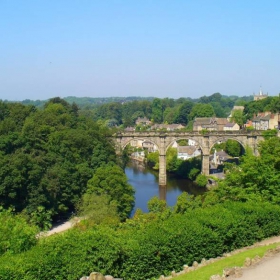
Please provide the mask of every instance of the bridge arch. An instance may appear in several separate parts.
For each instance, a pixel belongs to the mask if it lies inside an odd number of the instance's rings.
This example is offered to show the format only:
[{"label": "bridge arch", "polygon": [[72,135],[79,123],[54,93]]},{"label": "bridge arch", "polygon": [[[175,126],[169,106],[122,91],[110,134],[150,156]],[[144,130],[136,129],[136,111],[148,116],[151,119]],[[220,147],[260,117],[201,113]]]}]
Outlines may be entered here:
[{"label": "bridge arch", "polygon": [[243,147],[244,151],[247,145],[247,143],[245,143],[240,139],[235,137],[230,136],[226,137],[220,137],[213,141],[211,141],[210,146],[210,152],[211,150],[213,147],[213,146],[219,142],[226,142],[228,140],[233,140],[239,143],[242,147]]},{"label": "bridge arch", "polygon": [[167,145],[166,150],[167,152],[167,149],[173,145],[175,141],[176,142],[182,140],[191,140],[197,143],[201,150],[202,152],[203,148],[202,142],[201,144],[198,140],[191,137],[181,136],[183,137],[177,137],[175,138]]},{"label": "bridge arch", "polygon": [[209,176],[209,160],[210,150],[213,146],[213,145],[219,141],[225,141],[228,139],[236,140],[244,147],[248,146],[252,148],[255,154],[257,154],[257,147],[259,141],[263,140],[262,131],[215,131],[207,131],[206,133],[196,132],[183,132],[179,131],[174,132],[149,131],[145,132],[120,132],[114,135],[115,141],[116,143],[117,153],[121,151],[131,140],[136,139],[146,139],[151,142],[158,147],[159,153],[159,185],[166,185],[166,152],[168,147],[178,139],[189,139],[195,141],[201,147],[202,155],[202,173]]},{"label": "bridge arch", "polygon": [[129,138],[125,140],[126,141],[121,144],[121,148],[124,149],[127,145],[131,143],[131,141],[137,140],[138,141],[148,141],[154,144],[159,150],[158,144],[159,143],[157,143],[152,140],[148,139],[148,140],[144,138],[140,137],[137,137],[133,138]]}]

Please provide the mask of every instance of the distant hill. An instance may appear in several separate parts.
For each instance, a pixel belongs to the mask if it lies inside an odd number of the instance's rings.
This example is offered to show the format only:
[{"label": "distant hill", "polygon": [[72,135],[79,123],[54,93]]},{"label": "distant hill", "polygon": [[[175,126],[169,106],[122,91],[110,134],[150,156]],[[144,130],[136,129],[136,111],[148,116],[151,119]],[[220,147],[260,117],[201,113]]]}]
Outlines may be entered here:
[{"label": "distant hill", "polygon": [[[124,103],[135,101],[144,101],[142,100],[152,101],[156,97],[142,97],[138,96],[120,97],[98,97],[94,98],[90,97],[81,97],[69,96],[62,99],[70,103],[75,103],[81,108],[85,108],[89,109],[92,108],[97,107],[103,104],[115,102],[123,104]],[[220,102],[221,98],[224,99],[230,99],[236,105],[242,105],[244,104],[238,104],[254,100],[253,99],[253,96],[242,96],[244,97],[236,96],[229,96],[223,95],[216,93],[209,96],[203,96],[199,98],[182,97],[177,99],[178,100],[182,99],[191,101],[197,103],[201,103]],[[43,107],[48,100],[34,100],[26,99],[19,102],[26,105],[33,105],[37,107]],[[10,101],[6,100],[3,102],[14,102]]]},{"label": "distant hill", "polygon": [[[95,98],[87,97],[81,97],[70,96],[63,98],[66,101],[71,104],[72,103],[76,103],[80,108],[93,107],[107,103],[116,102],[120,103],[124,103],[134,101],[146,100],[151,101],[155,98],[153,97],[139,97],[134,96],[126,97],[99,97]],[[33,105],[37,107],[43,107],[43,105],[49,100],[34,100],[26,99],[22,101],[19,102],[26,105]],[[5,100],[5,102],[11,102],[13,101],[9,101]]]}]

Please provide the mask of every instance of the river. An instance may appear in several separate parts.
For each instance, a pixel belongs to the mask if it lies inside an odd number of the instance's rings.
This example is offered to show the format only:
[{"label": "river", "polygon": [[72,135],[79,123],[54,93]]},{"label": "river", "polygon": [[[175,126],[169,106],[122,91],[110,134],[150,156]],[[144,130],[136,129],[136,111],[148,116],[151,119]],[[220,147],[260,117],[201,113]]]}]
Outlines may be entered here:
[{"label": "river", "polygon": [[133,161],[126,167],[125,172],[128,179],[128,183],[134,187],[135,191],[135,206],[133,210],[131,215],[133,216],[136,209],[140,208],[144,212],[148,212],[147,203],[152,197],[156,196],[161,199],[165,199],[168,206],[173,206],[176,204],[177,198],[183,191],[196,195],[201,194],[205,192],[205,189],[202,189],[195,185],[192,181],[185,179],[179,179],[167,174],[167,187],[159,187],[158,182],[158,171],[154,171],[144,166],[143,164]]}]

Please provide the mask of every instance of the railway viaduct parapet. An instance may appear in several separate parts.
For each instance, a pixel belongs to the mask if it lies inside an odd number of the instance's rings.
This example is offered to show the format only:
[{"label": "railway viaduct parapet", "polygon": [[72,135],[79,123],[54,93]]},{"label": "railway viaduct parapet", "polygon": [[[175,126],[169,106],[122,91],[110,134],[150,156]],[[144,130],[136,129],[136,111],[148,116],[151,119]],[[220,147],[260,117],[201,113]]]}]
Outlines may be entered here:
[{"label": "railway viaduct parapet", "polygon": [[173,143],[178,140],[186,139],[194,140],[201,149],[202,157],[202,173],[209,176],[209,159],[210,151],[214,144],[220,141],[226,141],[230,139],[238,141],[244,148],[250,147],[256,156],[257,152],[258,143],[263,140],[262,131],[246,131],[240,130],[238,131],[205,131],[201,132],[193,131],[189,132],[175,131],[166,132],[160,131],[132,132],[119,132],[114,135],[117,153],[120,153],[132,140],[139,139],[150,141],[158,147],[159,153],[159,185],[166,185],[166,154],[168,147],[172,146]]}]

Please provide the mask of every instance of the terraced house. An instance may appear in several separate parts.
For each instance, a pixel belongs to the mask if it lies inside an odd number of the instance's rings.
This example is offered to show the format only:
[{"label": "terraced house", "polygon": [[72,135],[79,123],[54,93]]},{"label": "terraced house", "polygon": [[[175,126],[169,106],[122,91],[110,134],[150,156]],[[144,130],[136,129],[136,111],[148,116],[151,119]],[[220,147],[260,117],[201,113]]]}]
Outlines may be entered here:
[{"label": "terraced house", "polygon": [[260,113],[252,119],[252,126],[253,126],[255,130],[262,130],[275,129],[279,129],[280,127],[280,118],[279,113],[274,114],[270,112],[264,112]]},{"label": "terraced house", "polygon": [[210,131],[223,131],[225,126],[229,123],[228,122],[227,118],[220,118],[213,117],[209,118],[197,118],[194,120],[193,127],[193,131],[200,131],[206,129]]}]

